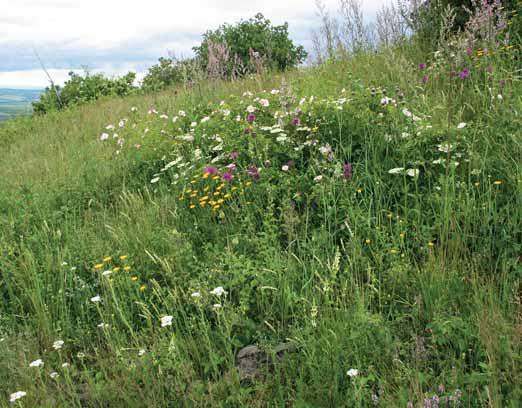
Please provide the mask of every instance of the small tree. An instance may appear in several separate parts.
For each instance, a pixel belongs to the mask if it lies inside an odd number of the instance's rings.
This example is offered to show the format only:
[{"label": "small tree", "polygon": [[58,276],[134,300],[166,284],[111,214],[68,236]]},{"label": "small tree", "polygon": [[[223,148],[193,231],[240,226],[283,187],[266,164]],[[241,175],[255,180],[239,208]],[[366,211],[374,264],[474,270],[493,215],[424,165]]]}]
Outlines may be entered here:
[{"label": "small tree", "polygon": [[[206,32],[203,36],[203,43],[193,49],[204,70],[210,73],[215,72],[217,68],[213,65],[217,60],[220,64],[218,70],[223,72],[223,76],[228,77],[242,73],[249,73],[256,72],[259,68],[259,60],[263,59],[268,68],[283,71],[297,66],[305,60],[307,54],[302,46],[296,46],[289,37],[288,23],[278,26],[273,26],[270,21],[261,14],[257,14],[253,19],[243,20],[235,25],[225,24],[216,30]],[[236,69],[239,64],[240,70]]]}]

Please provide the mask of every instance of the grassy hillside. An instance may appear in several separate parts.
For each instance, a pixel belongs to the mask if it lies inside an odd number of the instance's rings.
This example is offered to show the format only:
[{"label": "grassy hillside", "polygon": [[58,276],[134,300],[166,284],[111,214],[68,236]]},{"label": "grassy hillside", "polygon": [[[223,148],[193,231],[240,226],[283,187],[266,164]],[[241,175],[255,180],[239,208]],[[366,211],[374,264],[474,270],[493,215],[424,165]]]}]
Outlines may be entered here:
[{"label": "grassy hillside", "polygon": [[[293,406],[297,407],[430,406],[516,407],[522,402],[521,226],[522,198],[521,170],[522,88],[520,78],[503,59],[478,61],[467,78],[450,75],[444,60],[429,60],[426,70],[399,53],[378,53],[327,64],[311,70],[229,83],[211,82],[193,88],[102,102],[62,113],[14,120],[0,127],[0,354],[0,405],[7,406],[11,392],[28,393],[15,403],[29,407],[192,407]],[[237,351],[253,343],[267,352],[252,378],[237,368]],[[278,344],[292,342],[292,351],[275,355]]]},{"label": "grassy hillside", "polygon": [[31,102],[37,99],[42,91],[36,90],[24,90],[4,89],[0,88],[0,121],[4,121],[15,116],[27,114],[31,112]]}]

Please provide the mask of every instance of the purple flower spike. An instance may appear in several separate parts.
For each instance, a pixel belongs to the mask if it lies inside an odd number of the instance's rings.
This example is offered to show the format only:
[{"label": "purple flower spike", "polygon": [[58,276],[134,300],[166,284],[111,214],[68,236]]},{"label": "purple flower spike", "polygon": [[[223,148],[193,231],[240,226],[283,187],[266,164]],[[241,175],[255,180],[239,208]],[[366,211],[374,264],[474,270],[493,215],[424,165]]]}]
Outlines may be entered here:
[{"label": "purple flower spike", "polygon": [[205,170],[205,172],[211,175],[218,173],[218,169],[216,167],[212,166],[208,166]]},{"label": "purple flower spike", "polygon": [[352,164],[348,163],[347,163],[343,165],[343,178],[346,180],[350,180],[352,179],[353,171]]},{"label": "purple flower spike", "polygon": [[418,68],[419,70],[423,70],[426,69],[427,65],[424,63],[420,63],[419,65],[418,63]]},{"label": "purple flower spike", "polygon": [[228,182],[232,181],[234,177],[232,173],[228,172],[226,172],[224,173],[222,178],[224,182]]},{"label": "purple flower spike", "polygon": [[467,79],[470,75],[471,73],[469,69],[468,68],[464,68],[459,74],[459,78],[462,80],[463,80]]},{"label": "purple flower spike", "polygon": [[260,177],[259,169],[257,167],[253,166],[252,166],[248,168],[247,172],[250,177],[255,181],[259,181]]},{"label": "purple flower spike", "polygon": [[247,121],[250,123],[253,123],[256,119],[256,117],[254,113],[249,113],[247,117]]}]

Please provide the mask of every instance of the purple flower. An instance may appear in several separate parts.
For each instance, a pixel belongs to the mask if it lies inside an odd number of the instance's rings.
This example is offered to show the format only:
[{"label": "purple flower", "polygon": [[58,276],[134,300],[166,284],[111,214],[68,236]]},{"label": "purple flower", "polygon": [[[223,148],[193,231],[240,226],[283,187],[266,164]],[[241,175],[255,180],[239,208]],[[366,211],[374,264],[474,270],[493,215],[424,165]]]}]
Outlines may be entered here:
[{"label": "purple flower", "polygon": [[232,160],[236,160],[239,156],[239,152],[235,151],[234,151],[229,154],[229,158]]},{"label": "purple flower", "polygon": [[258,168],[254,166],[250,166],[247,171],[248,175],[255,181],[259,181],[260,177],[259,169]]},{"label": "purple flower", "polygon": [[465,68],[459,73],[459,77],[462,81],[463,80],[467,79],[470,75],[471,72],[470,71],[468,68]]},{"label": "purple flower", "polygon": [[292,123],[295,127],[296,126],[300,125],[300,118],[298,117],[294,117],[292,121]]},{"label": "purple flower", "polygon": [[353,171],[352,165],[349,163],[347,163],[343,165],[343,178],[346,180],[350,180],[352,179]]},{"label": "purple flower", "polygon": [[253,113],[249,113],[247,116],[247,120],[249,123],[253,123],[256,119],[256,115]]},{"label": "purple flower", "polygon": [[205,173],[207,173],[211,175],[218,173],[218,169],[216,167],[212,166],[208,166],[205,170]]},{"label": "purple flower", "polygon": [[425,68],[427,67],[426,63],[419,63],[418,65],[418,69],[421,70],[427,69]]},{"label": "purple flower", "polygon": [[421,80],[422,85],[426,85],[429,79],[429,78],[426,74]]},{"label": "purple flower", "polygon": [[232,181],[234,177],[232,173],[228,172],[226,172],[224,173],[222,178],[224,182],[228,182]]}]

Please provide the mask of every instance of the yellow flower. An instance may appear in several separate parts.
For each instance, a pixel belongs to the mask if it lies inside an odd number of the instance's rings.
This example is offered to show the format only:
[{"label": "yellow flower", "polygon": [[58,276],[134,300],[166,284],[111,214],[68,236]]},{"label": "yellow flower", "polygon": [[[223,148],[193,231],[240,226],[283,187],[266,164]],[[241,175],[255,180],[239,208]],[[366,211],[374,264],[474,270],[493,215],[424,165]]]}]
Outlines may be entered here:
[{"label": "yellow flower", "polygon": [[250,186],[252,183],[253,182],[249,181],[246,183],[246,186]]},{"label": "yellow flower", "polygon": [[187,188],[186,193],[191,193],[192,191],[192,189],[188,189]]},{"label": "yellow flower", "polygon": [[210,189],[209,188],[208,186],[204,188],[203,191],[206,192]]},{"label": "yellow flower", "polygon": [[502,181],[498,180],[497,180],[492,184],[497,185],[501,185],[502,183]]},{"label": "yellow flower", "polygon": [[357,189],[357,193],[362,193],[363,189],[362,191],[362,188],[358,188],[360,189]]},{"label": "yellow flower", "polygon": [[189,207],[190,209],[194,209],[195,207],[194,203],[193,205],[192,203]]},{"label": "yellow flower", "polygon": [[194,193],[189,196],[193,198],[196,197],[198,196],[196,195],[198,194]]},{"label": "yellow flower", "polygon": [[365,242],[365,243],[369,245],[369,243],[370,245],[372,241],[370,239],[366,239]]},{"label": "yellow flower", "polygon": [[127,259],[128,259],[128,255],[123,255],[118,258],[122,261],[123,261]]},{"label": "yellow flower", "polygon": [[436,245],[431,241],[429,241],[428,244],[429,247],[433,247]]},{"label": "yellow flower", "polygon": [[207,179],[209,177],[210,173],[206,172],[205,172],[202,177],[204,178],[202,179]]},{"label": "yellow flower", "polygon": [[145,285],[141,285],[143,286],[140,286],[139,290],[142,292],[146,290],[147,286]]},{"label": "yellow flower", "polygon": [[112,257],[111,256],[107,256],[103,258],[103,262],[106,263],[111,261],[112,259]]},{"label": "yellow flower", "polygon": [[213,195],[216,196],[220,195],[220,193],[218,192],[214,192]]},{"label": "yellow flower", "polygon": [[122,269],[119,267],[115,267],[111,270],[116,273],[120,271]]},{"label": "yellow flower", "polygon": [[133,281],[134,282],[138,280],[138,277],[137,276],[133,276],[132,278],[131,276],[131,281]]},{"label": "yellow flower", "polygon": [[232,187],[231,191],[236,191],[237,189],[237,187],[235,186],[233,187]]},{"label": "yellow flower", "polygon": [[220,179],[220,176],[216,176],[212,177],[212,180],[216,180]]},{"label": "yellow flower", "polygon": [[231,194],[230,193],[226,193],[228,194],[224,195],[224,198],[227,199],[231,197]]},{"label": "yellow flower", "polygon": [[400,236],[401,239],[404,239],[405,235],[405,233],[401,233]]},{"label": "yellow flower", "polygon": [[474,185],[475,187],[479,187],[480,186],[480,182],[475,182]]},{"label": "yellow flower", "polygon": [[216,205],[214,206],[213,207],[214,212],[215,211],[219,209],[220,207],[220,205]]},{"label": "yellow flower", "polygon": [[220,204],[224,203],[224,199],[220,199],[216,202],[219,204]]},{"label": "yellow flower", "polygon": [[206,201],[210,198],[207,196],[205,196],[201,198],[200,201]]},{"label": "yellow flower", "polygon": [[129,266],[125,266],[124,269],[125,272],[129,272],[131,269],[131,267]]},{"label": "yellow flower", "polygon": [[100,264],[96,264],[94,267],[94,269],[98,270],[103,268],[103,264],[99,263]]}]

